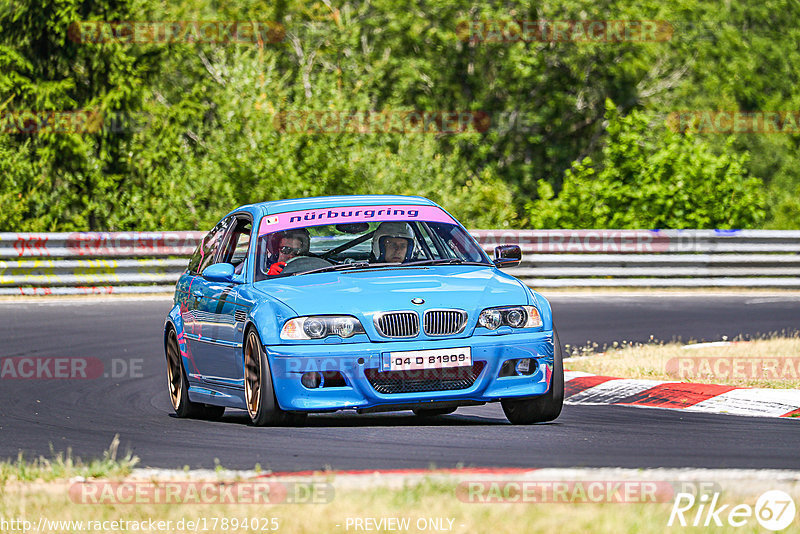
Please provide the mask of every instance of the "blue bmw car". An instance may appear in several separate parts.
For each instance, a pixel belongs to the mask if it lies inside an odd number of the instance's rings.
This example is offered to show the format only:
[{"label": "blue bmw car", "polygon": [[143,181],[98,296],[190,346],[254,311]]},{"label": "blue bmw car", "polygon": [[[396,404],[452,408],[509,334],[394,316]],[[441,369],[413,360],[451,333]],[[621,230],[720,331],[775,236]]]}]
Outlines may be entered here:
[{"label": "blue bmw car", "polygon": [[424,418],[451,413],[459,407],[499,401],[510,423],[528,424],[557,419],[563,405],[564,381],[561,348],[547,299],[499,269],[518,265],[522,256],[519,246],[498,246],[491,260],[460,223],[434,202],[421,197],[372,195],[326,197],[275,201],[243,206],[226,215],[202,240],[176,286],[174,305],[165,319],[164,338],[169,395],[178,417],[220,418],[226,408],[246,410],[254,426],[301,423],[308,414],[352,409],[360,413],[409,410]]}]

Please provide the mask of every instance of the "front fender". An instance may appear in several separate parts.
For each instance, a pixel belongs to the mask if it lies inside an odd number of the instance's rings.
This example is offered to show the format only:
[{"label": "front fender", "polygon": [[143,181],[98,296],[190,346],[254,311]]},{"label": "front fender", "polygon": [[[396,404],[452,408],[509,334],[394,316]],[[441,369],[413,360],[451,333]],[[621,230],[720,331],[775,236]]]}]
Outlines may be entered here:
[{"label": "front fender", "polygon": [[259,298],[250,310],[245,330],[251,326],[255,328],[258,333],[263,344],[266,346],[280,343],[280,331],[286,321],[298,315],[293,309],[279,300],[264,292],[260,292],[263,296]]},{"label": "front fender", "polygon": [[531,300],[530,304],[536,305],[539,310],[543,324],[543,329],[547,331],[553,330],[553,319],[551,306],[548,300],[544,296],[528,287],[529,294],[532,300]]}]

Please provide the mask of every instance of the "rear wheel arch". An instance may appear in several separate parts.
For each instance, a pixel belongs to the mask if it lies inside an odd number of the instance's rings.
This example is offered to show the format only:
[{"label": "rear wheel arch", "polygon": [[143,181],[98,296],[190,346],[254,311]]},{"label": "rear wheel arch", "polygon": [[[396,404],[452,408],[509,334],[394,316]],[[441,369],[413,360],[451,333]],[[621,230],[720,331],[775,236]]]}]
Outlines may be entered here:
[{"label": "rear wheel arch", "polygon": [[177,335],[179,331],[172,320],[168,320],[165,325],[163,334],[163,338],[164,348],[166,349],[167,344],[170,331],[174,331]]},{"label": "rear wheel arch", "polygon": [[[183,418],[196,418],[210,420],[219,420],[224,414],[225,408],[221,406],[192,402],[189,396],[189,388],[188,377],[186,373],[182,355],[180,352],[179,343],[177,339],[177,329],[172,321],[167,320],[164,330],[164,349],[167,360],[167,371],[168,385],[171,381],[171,377],[177,373],[176,379],[179,383],[180,392],[178,397],[181,401],[173,400],[173,409],[178,417]],[[173,332],[175,336],[175,342],[178,346],[178,354],[177,354],[179,369],[172,369],[172,374],[170,374],[169,347],[170,339]]]}]

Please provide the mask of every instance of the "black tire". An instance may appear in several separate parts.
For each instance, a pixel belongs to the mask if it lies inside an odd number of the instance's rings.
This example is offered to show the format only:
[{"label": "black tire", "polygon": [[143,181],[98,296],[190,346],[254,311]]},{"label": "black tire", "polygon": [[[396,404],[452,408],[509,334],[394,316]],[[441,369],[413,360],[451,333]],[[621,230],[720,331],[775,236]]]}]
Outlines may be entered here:
[{"label": "black tire", "polygon": [[414,414],[419,417],[433,417],[437,416],[450,414],[456,411],[456,406],[451,408],[437,408],[421,409],[413,409]]},{"label": "black tire", "polygon": [[244,349],[244,365],[245,401],[248,413],[254,426],[273,426],[295,424],[300,424],[305,420],[306,414],[302,413],[291,413],[281,410],[277,402],[274,391],[269,363],[259,336],[256,330],[251,327],[245,336]]},{"label": "black tire", "polygon": [[206,405],[195,403],[189,400],[188,391],[188,380],[182,363],[175,330],[170,328],[167,335],[167,340],[165,348],[167,364],[167,369],[168,391],[170,395],[170,400],[176,415],[180,418],[193,418],[202,417]]},{"label": "black tire", "polygon": [[560,414],[563,406],[564,394],[564,379],[562,347],[554,326],[553,334],[554,338],[554,362],[551,386],[546,394],[530,399],[507,399],[501,401],[504,412],[508,420],[513,424],[531,424],[555,420]]},{"label": "black tire", "polygon": [[212,421],[217,421],[221,419],[225,412],[225,407],[222,406],[210,405],[207,404],[203,406],[203,410],[201,416],[204,419]]}]

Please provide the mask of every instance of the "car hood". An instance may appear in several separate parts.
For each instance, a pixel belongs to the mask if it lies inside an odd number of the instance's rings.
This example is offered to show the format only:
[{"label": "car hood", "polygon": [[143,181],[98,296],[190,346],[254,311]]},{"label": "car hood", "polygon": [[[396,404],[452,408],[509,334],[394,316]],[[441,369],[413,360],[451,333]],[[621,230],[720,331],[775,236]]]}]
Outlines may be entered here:
[{"label": "car hood", "polygon": [[[458,308],[467,311],[472,317],[485,307],[529,303],[528,292],[520,281],[491,267],[461,266],[408,267],[308,274],[260,281],[254,285],[257,289],[281,301],[295,311],[298,316],[320,314],[346,314],[360,316],[368,316],[380,311],[405,310],[413,309],[420,311],[433,308]],[[410,301],[418,297],[424,300],[423,305],[415,305]]]}]

